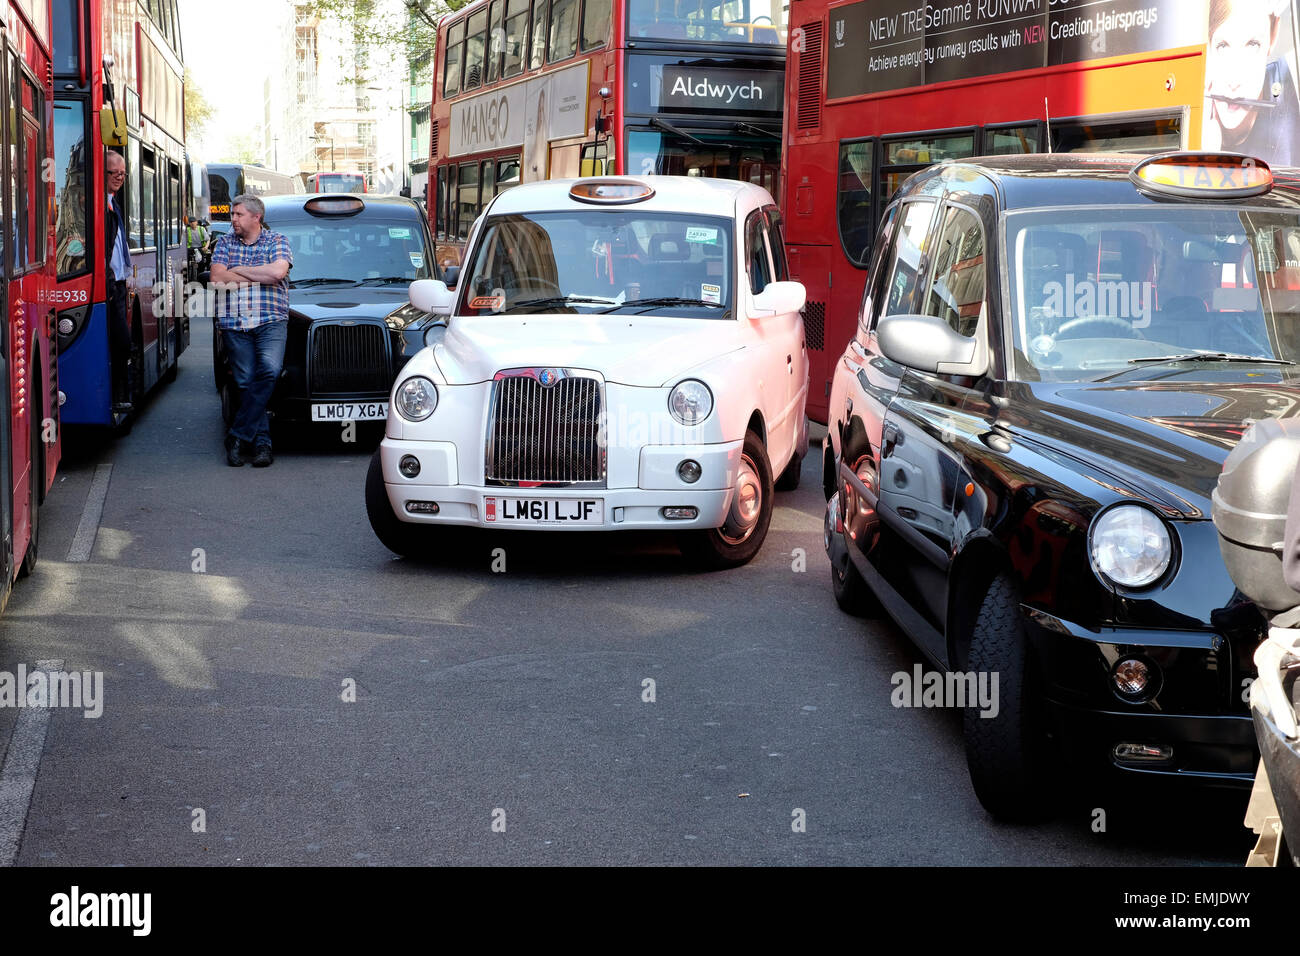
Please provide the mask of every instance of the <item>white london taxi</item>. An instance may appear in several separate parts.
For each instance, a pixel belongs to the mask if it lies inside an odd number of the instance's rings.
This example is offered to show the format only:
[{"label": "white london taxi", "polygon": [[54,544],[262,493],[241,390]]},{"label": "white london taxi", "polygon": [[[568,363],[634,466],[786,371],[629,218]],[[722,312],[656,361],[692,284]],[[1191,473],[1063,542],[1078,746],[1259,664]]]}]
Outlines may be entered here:
[{"label": "white london taxi", "polygon": [[384,440],[371,461],[366,490],[368,517],[382,544],[402,555],[423,549],[432,525],[544,530],[674,530],[684,553],[707,568],[743,565],[758,552],[769,526],[774,488],[795,488],[807,443],[805,407],[808,367],[801,316],[806,290],[788,278],[780,218],[769,192],[753,184],[710,179],[648,176],[558,180],[521,186],[497,196],[478,219],[454,291],[438,280],[415,281],[408,292],[413,307],[447,318],[434,324],[394,384]]}]

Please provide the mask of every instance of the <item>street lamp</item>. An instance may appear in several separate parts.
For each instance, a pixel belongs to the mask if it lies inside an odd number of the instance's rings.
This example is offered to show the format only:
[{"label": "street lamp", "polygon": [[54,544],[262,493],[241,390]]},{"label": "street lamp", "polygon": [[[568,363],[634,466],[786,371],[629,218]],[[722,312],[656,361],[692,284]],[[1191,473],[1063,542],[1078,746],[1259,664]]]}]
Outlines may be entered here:
[{"label": "street lamp", "polygon": [[[334,142],[334,137],[330,136],[322,136],[315,135],[308,137],[314,142],[320,140],[328,140],[330,144],[331,162],[331,171],[335,171]],[[317,172],[320,173],[320,160],[318,150],[322,147],[317,147],[317,164]]]}]

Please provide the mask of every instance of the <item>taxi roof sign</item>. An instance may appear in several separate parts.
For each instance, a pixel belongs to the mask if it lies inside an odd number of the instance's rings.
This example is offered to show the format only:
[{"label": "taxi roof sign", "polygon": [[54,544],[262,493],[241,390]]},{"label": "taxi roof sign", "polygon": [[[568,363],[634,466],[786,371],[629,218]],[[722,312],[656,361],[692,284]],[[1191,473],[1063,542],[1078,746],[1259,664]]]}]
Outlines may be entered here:
[{"label": "taxi roof sign", "polygon": [[1134,183],[1147,192],[1191,199],[1234,199],[1262,195],[1272,188],[1273,176],[1268,164],[1260,159],[1235,153],[1176,152],[1157,155],[1144,160],[1131,170],[1130,177]]},{"label": "taxi roof sign", "polygon": [[655,190],[646,183],[628,179],[596,179],[574,183],[569,192],[570,197],[581,202],[604,204],[627,204],[643,201],[654,196]]}]

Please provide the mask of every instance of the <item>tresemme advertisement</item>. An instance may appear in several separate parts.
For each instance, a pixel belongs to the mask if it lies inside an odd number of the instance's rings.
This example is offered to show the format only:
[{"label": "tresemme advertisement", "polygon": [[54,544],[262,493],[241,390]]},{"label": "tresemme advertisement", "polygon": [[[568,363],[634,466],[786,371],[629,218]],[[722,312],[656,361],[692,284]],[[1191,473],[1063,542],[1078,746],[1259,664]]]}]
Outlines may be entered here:
[{"label": "tresemme advertisement", "polygon": [[874,93],[948,81],[1205,43],[1206,0],[970,0],[918,4],[917,0],[865,0],[831,10],[829,23],[827,96],[833,98]]}]

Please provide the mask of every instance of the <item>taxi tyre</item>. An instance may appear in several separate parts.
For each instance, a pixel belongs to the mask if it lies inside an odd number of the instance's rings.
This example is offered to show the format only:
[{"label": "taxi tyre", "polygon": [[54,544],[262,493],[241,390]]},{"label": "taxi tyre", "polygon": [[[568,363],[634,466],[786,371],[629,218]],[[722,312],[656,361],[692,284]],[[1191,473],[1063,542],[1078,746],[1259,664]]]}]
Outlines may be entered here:
[{"label": "taxi tyre", "polygon": [[841,611],[851,616],[865,618],[876,617],[882,609],[878,599],[855,566],[849,554],[847,543],[841,540],[840,547],[843,553],[831,558],[831,576],[833,596]]},{"label": "taxi tyre", "polygon": [[386,548],[402,557],[410,557],[420,550],[425,537],[422,533],[427,529],[400,521],[393,512],[384,483],[380,449],[376,448],[371,458],[366,478],[365,497],[367,515],[375,535]]},{"label": "taxi tyre", "polygon": [[973,788],[982,805],[994,817],[1008,822],[1041,820],[1047,809],[1048,752],[1043,703],[1035,662],[1028,645],[1015,586],[1006,573],[999,573],[990,583],[973,630],[968,665],[971,674],[997,673],[999,677],[997,717],[984,718],[978,705],[965,707],[963,720],[966,755]]},{"label": "taxi tyre", "polygon": [[680,550],[690,563],[704,570],[721,570],[740,566],[750,561],[757,553],[763,544],[771,519],[774,486],[766,450],[761,438],[752,430],[747,430],[742,449],[742,458],[750,462],[758,479],[761,499],[756,523],[745,538],[737,542],[729,541],[723,536],[721,528],[698,531],[682,532],[678,541]]}]

